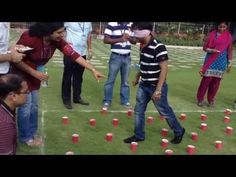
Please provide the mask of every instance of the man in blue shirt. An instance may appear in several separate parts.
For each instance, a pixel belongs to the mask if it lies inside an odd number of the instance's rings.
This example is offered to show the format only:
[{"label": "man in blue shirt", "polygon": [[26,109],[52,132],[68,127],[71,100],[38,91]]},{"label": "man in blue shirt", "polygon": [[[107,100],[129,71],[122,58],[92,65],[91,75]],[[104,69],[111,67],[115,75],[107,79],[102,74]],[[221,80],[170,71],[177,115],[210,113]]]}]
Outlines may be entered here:
[{"label": "man in blue shirt", "polygon": [[[89,105],[89,103],[83,100],[81,97],[82,84],[83,80],[84,67],[71,60],[66,56],[64,56],[64,70],[62,82],[62,99],[64,104],[67,109],[72,109],[71,98],[71,84],[73,87],[73,102],[76,103],[84,105]],[[92,26],[91,22],[66,22],[64,26],[65,26],[66,30],[66,40],[74,49],[77,53],[78,52],[85,60],[88,52],[90,58],[92,54],[92,48],[91,41],[92,37],[91,34],[92,30]]]}]

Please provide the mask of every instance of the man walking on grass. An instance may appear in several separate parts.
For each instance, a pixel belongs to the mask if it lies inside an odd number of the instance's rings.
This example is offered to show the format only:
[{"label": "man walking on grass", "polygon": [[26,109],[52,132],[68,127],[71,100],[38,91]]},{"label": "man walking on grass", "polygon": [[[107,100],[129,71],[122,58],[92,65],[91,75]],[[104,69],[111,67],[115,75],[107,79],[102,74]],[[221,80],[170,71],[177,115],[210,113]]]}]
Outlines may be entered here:
[{"label": "man walking on grass", "polygon": [[168,58],[167,51],[165,45],[156,40],[152,35],[151,32],[153,28],[152,23],[144,22],[140,22],[138,23],[134,23],[132,27],[134,35],[141,44],[140,55],[140,70],[137,74],[135,80],[132,82],[135,87],[139,82],[139,87],[137,91],[135,110],[135,124],[134,135],[124,140],[125,144],[126,143],[136,142],[145,140],[145,133],[144,129],[145,123],[145,114],[147,106],[151,99],[160,115],[166,118],[167,122],[170,127],[174,132],[174,137],[171,141],[171,143],[176,144],[180,143],[185,132],[185,128],[182,128],[175,115],[171,107],[169,106],[167,98],[167,92],[168,88],[167,86],[166,79],[168,67]]}]

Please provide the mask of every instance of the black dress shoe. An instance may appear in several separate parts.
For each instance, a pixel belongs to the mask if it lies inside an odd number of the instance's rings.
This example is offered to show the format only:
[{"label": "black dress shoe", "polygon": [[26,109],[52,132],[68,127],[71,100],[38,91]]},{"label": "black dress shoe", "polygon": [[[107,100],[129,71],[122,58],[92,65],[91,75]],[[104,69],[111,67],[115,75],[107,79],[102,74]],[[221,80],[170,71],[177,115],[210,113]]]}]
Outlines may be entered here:
[{"label": "black dress shoe", "polygon": [[131,136],[133,137],[130,137],[126,139],[124,139],[124,143],[130,143],[135,142],[144,141],[144,139],[140,139],[135,137],[136,136]]},{"label": "black dress shoe", "polygon": [[183,131],[181,135],[179,136],[175,136],[171,141],[172,144],[177,144],[181,143],[183,137],[185,133],[185,129],[183,127]]},{"label": "black dress shoe", "polygon": [[90,104],[82,99],[79,100],[75,100],[74,103],[77,103],[83,105],[88,105]]},{"label": "black dress shoe", "polygon": [[64,103],[65,108],[70,109],[72,109],[72,105],[69,103],[65,104]]}]

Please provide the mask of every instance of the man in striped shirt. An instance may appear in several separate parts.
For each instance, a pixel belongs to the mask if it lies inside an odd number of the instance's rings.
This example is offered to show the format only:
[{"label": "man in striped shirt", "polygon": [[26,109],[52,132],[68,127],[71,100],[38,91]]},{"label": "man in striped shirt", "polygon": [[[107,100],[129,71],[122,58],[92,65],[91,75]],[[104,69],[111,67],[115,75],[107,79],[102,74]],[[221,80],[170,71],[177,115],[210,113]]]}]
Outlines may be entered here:
[{"label": "man in striped shirt", "polygon": [[140,79],[139,87],[137,91],[135,111],[135,129],[134,131],[135,135],[124,140],[125,143],[128,143],[140,141],[144,141],[145,137],[145,133],[144,129],[145,123],[145,112],[148,104],[151,99],[160,115],[166,118],[167,122],[170,127],[174,132],[175,136],[171,141],[171,143],[176,144],[180,143],[185,132],[185,128],[182,128],[175,115],[171,107],[169,106],[167,96],[167,90],[168,90],[166,81],[168,66],[168,58],[167,51],[165,45],[154,39],[151,33],[152,29],[152,23],[142,22],[134,23],[132,27],[134,32],[134,35],[141,44],[140,55],[140,70],[137,74],[135,79],[133,82],[133,86],[137,85]]},{"label": "man in striped shirt", "polygon": [[15,155],[16,153],[17,135],[16,126],[15,113],[16,107],[20,106],[26,102],[26,96],[29,92],[27,84],[27,82],[19,76],[14,74],[7,74],[0,77],[0,155]]},{"label": "man in striped shirt", "polygon": [[129,72],[130,74],[131,58],[130,54],[131,50],[131,43],[135,45],[136,41],[132,36],[131,38],[131,29],[130,31],[131,24],[127,22],[109,22],[105,30],[104,35],[104,43],[109,44],[111,44],[111,53],[109,63],[109,69],[108,78],[105,84],[104,89],[103,110],[107,110],[110,106],[111,102],[112,102],[113,88],[118,72],[120,71],[121,75],[120,96],[120,103],[126,107],[130,109],[131,105],[129,101],[130,95],[130,91],[128,82]]}]

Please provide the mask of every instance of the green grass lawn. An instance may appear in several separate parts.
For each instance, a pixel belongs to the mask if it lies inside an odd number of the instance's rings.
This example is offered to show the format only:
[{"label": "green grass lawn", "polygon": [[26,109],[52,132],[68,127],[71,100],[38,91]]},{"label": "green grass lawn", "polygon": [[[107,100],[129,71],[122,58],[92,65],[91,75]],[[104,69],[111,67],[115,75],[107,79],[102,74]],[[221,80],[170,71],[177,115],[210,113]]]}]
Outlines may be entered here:
[{"label": "green grass lawn", "polygon": [[[49,75],[49,87],[40,89],[40,100],[39,133],[44,137],[45,145],[39,148],[30,148],[25,145],[19,143],[17,154],[48,154],[52,155],[56,154],[64,155],[68,150],[72,151],[76,154],[97,155],[116,155],[125,154],[132,155],[136,154],[141,155],[163,155],[165,150],[160,145],[162,137],[161,132],[161,128],[169,128],[169,133],[166,139],[170,140],[173,138],[173,134],[165,121],[161,121],[157,112],[151,102],[149,103],[146,116],[154,116],[154,123],[151,125],[146,124],[146,141],[140,142],[136,153],[132,153],[128,145],[123,143],[123,139],[133,135],[134,123],[134,117],[127,117],[125,109],[120,105],[119,100],[120,74],[117,78],[113,93],[113,100],[110,111],[107,115],[101,115],[100,110],[103,98],[103,89],[106,78],[98,83],[89,71],[85,71],[83,84],[82,97],[86,100],[90,102],[90,106],[74,105],[72,110],[68,110],[63,106],[61,98],[61,84],[63,69],[62,60],[62,56],[58,50],[47,66]],[[236,140],[235,133],[231,136],[225,134],[225,130],[226,126],[236,127],[235,112],[230,115],[231,121],[228,125],[223,122],[224,115],[223,111],[227,108],[233,109],[233,102],[236,97],[235,90],[236,86],[235,79],[235,64],[230,74],[226,74],[222,81],[220,89],[217,96],[215,108],[210,108],[206,107],[200,108],[196,106],[196,92],[201,78],[198,73],[204,54],[201,49],[186,49],[168,48],[170,60],[169,65],[169,70],[167,82],[169,87],[169,102],[175,112],[177,117],[182,113],[186,113],[188,118],[184,121],[180,120],[181,124],[186,128],[186,133],[181,144],[177,145],[169,144],[168,148],[173,150],[174,154],[185,155],[187,145],[191,144],[196,146],[196,154],[236,154],[236,150],[235,146]],[[94,58],[90,61],[101,71],[107,75],[108,60],[110,52],[110,46],[103,44],[101,40],[93,39]],[[201,123],[200,116],[201,112],[207,114],[208,118],[206,122],[208,125],[208,130],[204,133],[199,128]],[[132,63],[138,63],[138,46],[133,46]],[[77,132],[80,136],[80,140],[77,144],[73,144],[71,140],[71,135]],[[131,104],[135,106],[136,87],[131,87]],[[217,140],[223,140],[223,148],[220,150],[215,150],[214,143]],[[199,139],[196,143],[191,138],[191,131],[196,131],[199,135]],[[70,120],[69,125],[63,125],[61,121],[61,116],[68,116]],[[98,121],[96,127],[90,127],[88,122],[90,118],[94,118]],[[105,135],[109,132],[113,133],[113,142],[106,142]],[[114,128],[111,122],[114,117],[119,119],[119,126]],[[132,68],[130,76],[130,85],[136,71]]]}]

